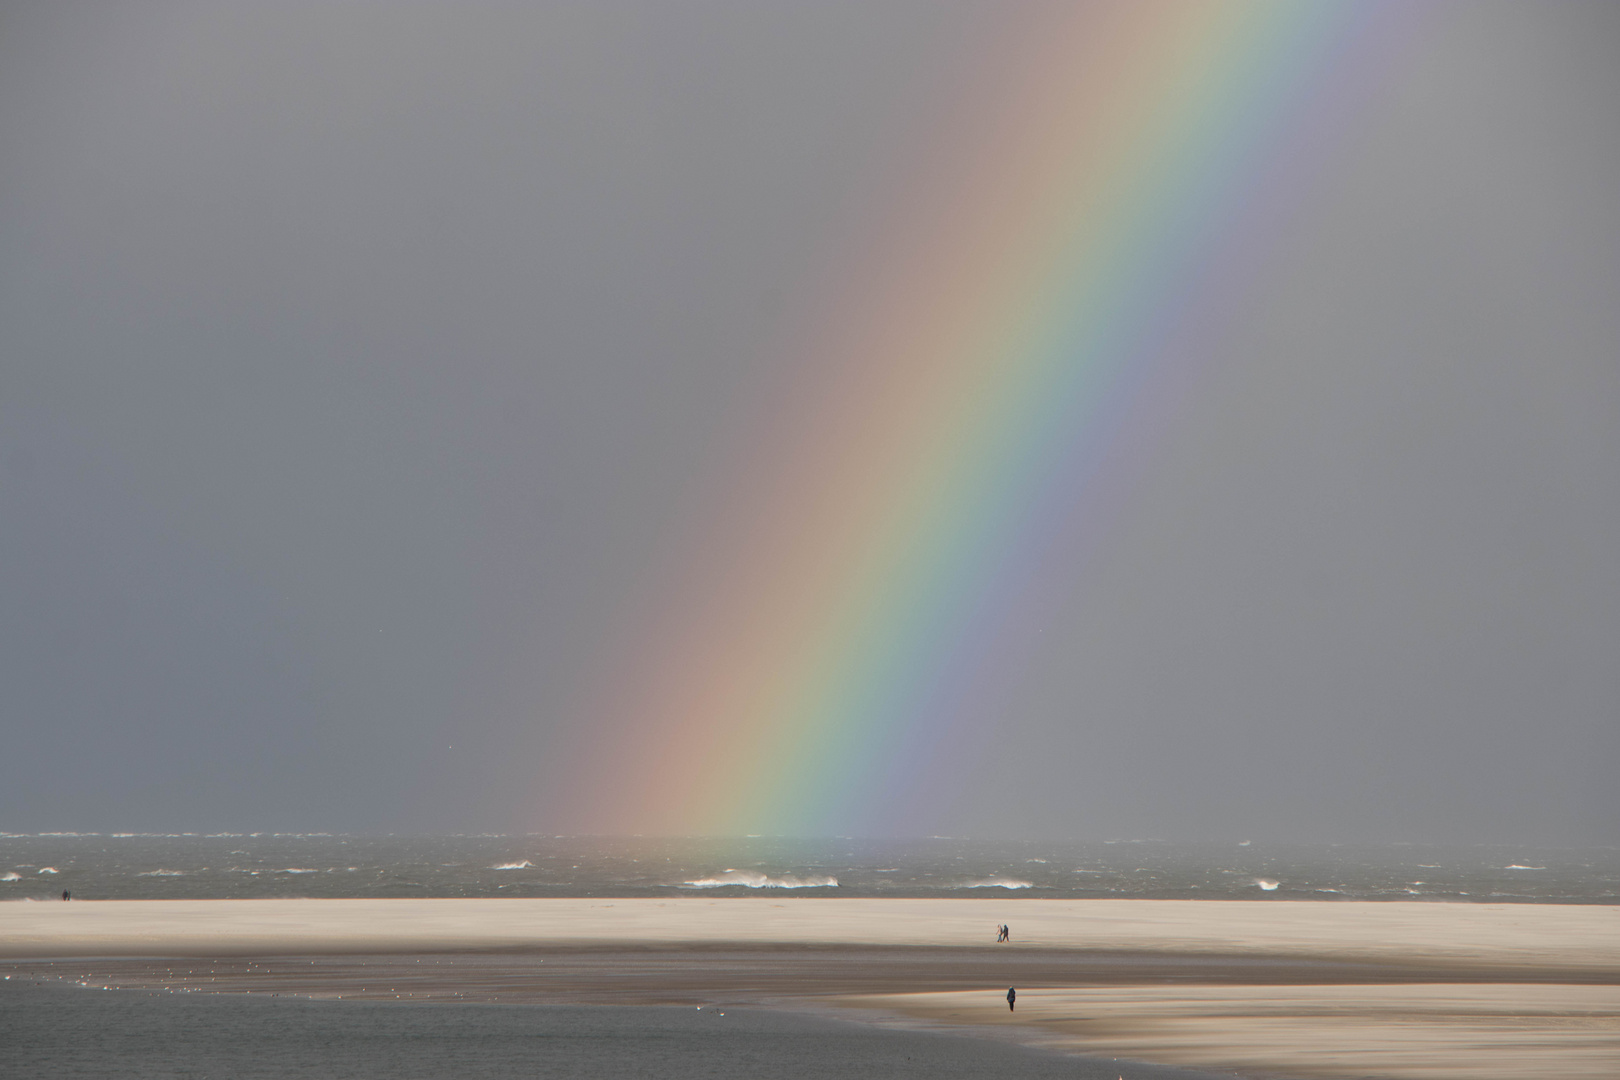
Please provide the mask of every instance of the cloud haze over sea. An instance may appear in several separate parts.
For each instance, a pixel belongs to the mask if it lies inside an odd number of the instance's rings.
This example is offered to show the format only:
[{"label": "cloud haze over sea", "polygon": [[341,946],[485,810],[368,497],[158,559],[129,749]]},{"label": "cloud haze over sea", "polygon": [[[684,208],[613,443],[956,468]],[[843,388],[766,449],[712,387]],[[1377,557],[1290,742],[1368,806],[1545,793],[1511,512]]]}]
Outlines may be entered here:
[{"label": "cloud haze over sea", "polygon": [[[1398,0],[826,0],[618,0],[605,4],[10,4],[0,34],[0,687],[0,826],[14,832],[534,832],[579,834],[953,836],[1524,843],[1499,865],[1551,866],[1533,847],[1611,843],[1620,805],[1615,656],[1620,655],[1620,263],[1620,5]],[[312,890],[379,876],[350,858],[249,861],[226,850],[197,865],[155,859],[131,870],[145,889],[241,881]],[[660,889],[732,872],[879,889],[851,869],[716,858],[658,879]],[[490,852],[462,884],[511,890],[548,880],[536,851]],[[1015,861],[951,873],[948,882],[1002,879],[1051,890],[1057,866]],[[1290,875],[1239,863],[1244,889],[1288,894]],[[0,889],[55,886],[43,856]],[[1504,871],[1534,892],[1542,870]]]}]

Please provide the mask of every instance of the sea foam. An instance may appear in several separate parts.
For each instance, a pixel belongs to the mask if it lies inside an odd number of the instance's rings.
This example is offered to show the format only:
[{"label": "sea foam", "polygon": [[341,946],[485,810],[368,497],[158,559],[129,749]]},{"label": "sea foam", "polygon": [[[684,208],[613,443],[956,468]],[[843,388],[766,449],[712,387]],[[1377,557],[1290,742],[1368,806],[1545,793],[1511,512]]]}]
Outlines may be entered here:
[{"label": "sea foam", "polygon": [[992,888],[1015,889],[1026,889],[1034,887],[1032,882],[1004,877],[992,877],[983,879],[964,882],[955,887],[964,888]]},{"label": "sea foam", "polygon": [[521,860],[523,861],[504,863],[491,867],[492,870],[516,870],[532,868],[532,863],[528,860]]},{"label": "sea foam", "polygon": [[728,869],[717,875],[683,882],[683,887],[703,889],[739,886],[753,889],[766,888],[792,889],[838,887],[838,880],[834,877],[808,877],[802,878],[792,875],[773,877],[757,872]]}]

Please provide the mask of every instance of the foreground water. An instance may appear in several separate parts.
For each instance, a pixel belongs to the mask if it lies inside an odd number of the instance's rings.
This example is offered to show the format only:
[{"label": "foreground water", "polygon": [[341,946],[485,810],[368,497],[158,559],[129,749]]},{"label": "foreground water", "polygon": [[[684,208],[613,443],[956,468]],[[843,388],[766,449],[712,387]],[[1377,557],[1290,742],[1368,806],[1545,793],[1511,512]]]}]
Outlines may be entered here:
[{"label": "foreground water", "polygon": [[391,1080],[532,1077],[762,1080],[766,1078],[971,1077],[1068,1078],[1072,1080],[1197,1080],[1199,1073],[1044,1053],[998,1042],[919,1032],[885,1030],[782,1012],[648,1007],[390,1004],[218,995],[189,997],[0,981],[0,1074],[66,1080],[168,1078],[387,1078]]},{"label": "foreground water", "polygon": [[1085,843],[989,842],[944,838],[909,841],[742,839],[619,839],[531,836],[377,836],[306,834],[141,835],[135,834],[0,834],[0,900],[50,899],[67,890],[79,899],[179,899],[301,897],[623,897],[689,894],[742,895],[791,891],[797,894],[854,897],[999,896],[1234,899],[1456,900],[1477,902],[1620,903],[1620,849],[1542,849],[1507,847],[1183,845],[1151,841]]}]

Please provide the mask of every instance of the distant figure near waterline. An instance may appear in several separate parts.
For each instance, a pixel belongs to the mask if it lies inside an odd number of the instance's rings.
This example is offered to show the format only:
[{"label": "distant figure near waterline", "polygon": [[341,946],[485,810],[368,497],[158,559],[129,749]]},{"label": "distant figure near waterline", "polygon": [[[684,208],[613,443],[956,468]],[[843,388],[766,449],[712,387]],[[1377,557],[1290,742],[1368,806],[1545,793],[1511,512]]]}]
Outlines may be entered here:
[{"label": "distant figure near waterline", "polygon": [[1015,1011],[1016,992],[1015,988],[1009,988],[1006,996],[1009,1007],[1009,1011]]},{"label": "distant figure near waterline", "polygon": [[1005,924],[998,926],[998,932],[997,943],[1010,942],[1010,928]]},{"label": "distant figure near waterline", "polygon": [[70,891],[64,890],[62,894],[62,900],[65,902],[70,900]]}]

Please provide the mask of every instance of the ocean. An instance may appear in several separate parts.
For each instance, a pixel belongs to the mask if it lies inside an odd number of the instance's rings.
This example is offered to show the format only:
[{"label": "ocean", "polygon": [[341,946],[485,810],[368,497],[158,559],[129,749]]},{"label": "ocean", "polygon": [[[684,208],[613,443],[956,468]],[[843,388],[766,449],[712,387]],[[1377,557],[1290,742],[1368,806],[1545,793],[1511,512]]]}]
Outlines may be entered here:
[{"label": "ocean", "polygon": [[1249,843],[1189,845],[1150,840],[1074,843],[987,841],[940,837],[917,840],[604,838],[521,835],[376,836],[312,834],[202,834],[51,833],[0,835],[0,900],[46,900],[68,891],[79,899],[186,899],[304,897],[622,897],[706,894],[865,897],[967,897],[1248,899],[1502,902],[1620,904],[1620,848],[1558,849],[1503,846],[1284,846]]}]

